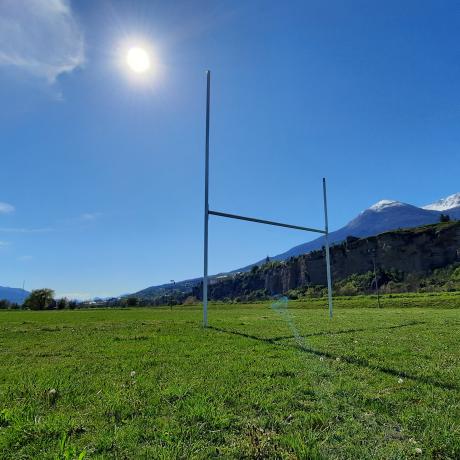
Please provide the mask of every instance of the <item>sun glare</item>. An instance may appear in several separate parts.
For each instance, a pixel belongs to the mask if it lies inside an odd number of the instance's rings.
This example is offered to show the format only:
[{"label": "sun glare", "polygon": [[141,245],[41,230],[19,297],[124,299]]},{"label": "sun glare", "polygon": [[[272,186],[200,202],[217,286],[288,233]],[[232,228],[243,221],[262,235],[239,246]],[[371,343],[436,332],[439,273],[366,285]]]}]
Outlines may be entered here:
[{"label": "sun glare", "polygon": [[117,45],[114,49],[114,63],[121,75],[123,75],[132,88],[138,88],[143,91],[157,87],[162,76],[163,68],[161,61],[159,58],[158,51],[151,40],[145,37],[136,36],[124,37]]},{"label": "sun glare", "polygon": [[140,47],[131,47],[128,51],[126,57],[126,62],[131,70],[136,73],[144,73],[149,70],[151,66],[150,57],[146,50]]}]

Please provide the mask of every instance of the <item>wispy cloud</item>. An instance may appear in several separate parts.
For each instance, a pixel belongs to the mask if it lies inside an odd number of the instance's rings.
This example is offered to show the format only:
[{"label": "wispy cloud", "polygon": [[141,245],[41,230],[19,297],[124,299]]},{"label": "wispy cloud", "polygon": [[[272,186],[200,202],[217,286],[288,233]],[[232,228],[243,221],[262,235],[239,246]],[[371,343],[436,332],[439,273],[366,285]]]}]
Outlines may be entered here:
[{"label": "wispy cloud", "polygon": [[103,214],[99,212],[87,212],[80,214],[73,217],[69,217],[64,219],[61,219],[57,222],[66,226],[72,226],[74,229],[78,224],[78,228],[84,227],[86,226],[81,224],[88,224],[93,222],[99,219]]},{"label": "wispy cloud", "polygon": [[5,247],[10,246],[11,243],[7,241],[1,241],[0,239],[0,249],[4,248]]},{"label": "wispy cloud", "polygon": [[33,256],[28,255],[24,255],[19,257],[16,259],[19,261],[28,261],[33,259]]},{"label": "wispy cloud", "polygon": [[97,219],[101,216],[101,213],[97,212],[92,212],[94,213],[85,213],[81,214],[78,220],[87,222],[89,221],[93,221]]},{"label": "wispy cloud", "polygon": [[68,0],[0,0],[0,65],[14,67],[22,70],[35,77],[44,78],[50,82],[54,82],[59,75],[66,72],[70,72],[84,63],[84,44],[83,33],[72,11]]},{"label": "wispy cloud", "polygon": [[42,233],[51,232],[55,230],[52,228],[32,228],[10,227],[0,227],[0,232],[5,233]]},{"label": "wispy cloud", "polygon": [[56,292],[55,296],[57,297],[55,298],[63,298],[65,297],[69,299],[78,300],[87,300],[91,298],[92,297],[90,293],[86,292]]},{"label": "wispy cloud", "polygon": [[57,222],[55,227],[0,227],[0,233],[27,234],[34,234],[54,232],[63,230],[70,225],[75,226],[75,224],[80,224],[80,228],[85,226],[82,224],[88,224],[95,221],[101,217],[103,213],[97,212],[90,212],[84,213],[76,217],[59,221]]},{"label": "wispy cloud", "polygon": [[11,205],[7,203],[1,202],[0,203],[0,213],[9,213],[14,211],[15,210],[14,206]]}]

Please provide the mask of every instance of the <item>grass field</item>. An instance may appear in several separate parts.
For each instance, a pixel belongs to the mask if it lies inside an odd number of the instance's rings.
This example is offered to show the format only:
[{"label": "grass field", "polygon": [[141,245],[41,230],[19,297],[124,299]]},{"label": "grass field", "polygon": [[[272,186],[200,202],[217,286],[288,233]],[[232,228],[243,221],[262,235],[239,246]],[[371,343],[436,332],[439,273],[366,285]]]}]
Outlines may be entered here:
[{"label": "grass field", "polygon": [[116,458],[121,459],[179,458],[392,459],[415,458],[460,459],[460,295],[439,296],[400,296],[383,299],[383,309],[374,309],[375,298],[339,299],[334,319],[329,321],[322,301],[292,302],[288,312],[279,313],[267,304],[215,306],[210,309],[210,328],[203,330],[200,308],[60,311],[44,312],[0,311],[0,459]]}]

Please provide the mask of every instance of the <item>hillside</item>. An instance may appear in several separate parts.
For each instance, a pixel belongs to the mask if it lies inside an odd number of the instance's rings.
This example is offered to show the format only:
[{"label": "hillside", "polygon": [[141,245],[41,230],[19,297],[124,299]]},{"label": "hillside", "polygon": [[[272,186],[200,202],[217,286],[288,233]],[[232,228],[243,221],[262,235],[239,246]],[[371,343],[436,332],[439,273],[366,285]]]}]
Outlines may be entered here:
[{"label": "hillside", "polygon": [[22,304],[27,297],[30,293],[28,291],[18,288],[4,287],[0,286],[0,300],[6,300],[10,302],[15,303]]},{"label": "hillside", "polygon": [[[381,200],[362,212],[343,227],[336,231],[330,233],[329,237],[330,243],[335,243],[343,241],[349,236],[360,237],[364,237],[376,235],[384,232],[401,228],[409,228],[432,224],[439,222],[441,214],[447,214],[452,220],[456,220],[460,219],[460,193],[456,193],[435,203],[423,207],[419,207],[393,200]],[[324,237],[320,237],[312,241],[296,246],[281,254],[272,257],[272,259],[281,261],[319,249],[324,245]],[[448,208],[449,204],[453,207]]]},{"label": "hillside", "polygon": [[[453,220],[460,220],[460,191],[428,205],[419,207],[393,200],[381,200],[362,212],[341,228],[329,234],[329,240],[331,244],[338,243],[345,241],[347,237],[364,237],[373,236],[385,232],[402,228],[409,228],[438,223],[442,214],[447,214]],[[173,285],[169,283],[158,286],[152,286],[131,295],[141,298],[150,298],[162,295],[169,295],[173,292],[185,294],[201,283],[201,276],[193,279],[178,282]],[[324,244],[324,237],[320,237],[313,240],[294,247],[280,254],[269,258],[275,261],[284,261],[322,248]],[[264,262],[261,260],[238,269],[234,270],[230,273],[247,272],[255,265],[259,265]],[[224,273],[209,277],[212,280],[219,279]]]},{"label": "hillside", "polygon": [[[397,273],[400,279],[418,275],[427,276],[434,270],[460,262],[460,222],[457,221],[383,233],[373,237],[361,238],[349,238],[343,243],[331,247],[331,264],[333,279],[336,283],[351,276],[372,272],[374,268],[374,258],[376,266],[381,273]],[[323,249],[293,258],[284,262],[273,262],[257,267],[253,267],[250,272],[231,275],[212,282],[209,288],[209,297],[216,300],[229,299],[240,297],[246,298],[257,293],[264,295],[281,294],[300,287],[326,285],[325,255]],[[194,294],[201,298],[201,287],[195,287]]]}]

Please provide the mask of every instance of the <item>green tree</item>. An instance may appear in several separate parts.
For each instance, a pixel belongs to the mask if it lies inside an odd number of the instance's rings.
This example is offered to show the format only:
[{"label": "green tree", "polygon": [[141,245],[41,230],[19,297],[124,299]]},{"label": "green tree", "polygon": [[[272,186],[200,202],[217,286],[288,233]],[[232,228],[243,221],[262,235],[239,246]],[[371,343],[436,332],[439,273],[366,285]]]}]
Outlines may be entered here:
[{"label": "green tree", "polygon": [[440,222],[450,222],[450,216],[446,214],[441,214],[440,217]]},{"label": "green tree", "polygon": [[6,309],[10,308],[11,305],[9,301],[5,299],[1,299],[0,302],[0,309]]},{"label": "green tree", "polygon": [[50,308],[54,302],[54,290],[45,288],[41,289],[33,290],[27,298],[24,303],[24,307],[33,310],[42,310]]},{"label": "green tree", "polygon": [[127,298],[127,306],[130,307],[134,307],[139,305],[139,299],[136,297],[131,297]]}]

